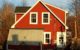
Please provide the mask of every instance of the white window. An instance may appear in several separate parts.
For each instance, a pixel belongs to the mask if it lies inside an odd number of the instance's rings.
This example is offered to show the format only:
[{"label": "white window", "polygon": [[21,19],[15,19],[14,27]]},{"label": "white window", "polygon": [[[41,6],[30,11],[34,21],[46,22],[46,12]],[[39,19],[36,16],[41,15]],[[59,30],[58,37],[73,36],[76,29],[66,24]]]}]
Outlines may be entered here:
[{"label": "white window", "polygon": [[44,32],[44,44],[50,44],[51,42],[51,32]]},{"label": "white window", "polygon": [[48,12],[42,12],[42,24],[50,24],[50,13]]},{"label": "white window", "polygon": [[30,24],[37,24],[38,22],[38,13],[36,12],[31,12],[30,15]]}]

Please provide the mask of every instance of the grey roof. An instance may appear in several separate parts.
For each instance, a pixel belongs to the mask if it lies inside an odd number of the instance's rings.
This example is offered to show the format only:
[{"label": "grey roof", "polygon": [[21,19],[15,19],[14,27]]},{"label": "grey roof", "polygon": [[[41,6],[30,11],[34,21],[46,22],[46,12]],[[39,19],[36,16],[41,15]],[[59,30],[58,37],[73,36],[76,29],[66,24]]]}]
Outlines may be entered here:
[{"label": "grey roof", "polygon": [[24,13],[28,10],[29,10],[30,7],[21,7],[19,6],[15,8],[15,13],[21,13],[19,12]]}]

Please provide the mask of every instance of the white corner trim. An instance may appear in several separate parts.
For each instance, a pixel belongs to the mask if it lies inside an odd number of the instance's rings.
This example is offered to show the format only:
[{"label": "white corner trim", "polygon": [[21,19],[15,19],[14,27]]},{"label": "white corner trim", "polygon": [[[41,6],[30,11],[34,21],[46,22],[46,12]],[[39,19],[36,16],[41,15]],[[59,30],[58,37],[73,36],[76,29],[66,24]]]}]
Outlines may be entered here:
[{"label": "white corner trim", "polygon": [[36,6],[38,4],[39,0],[27,11],[25,11],[27,12],[23,14],[25,15],[22,15],[20,19],[15,22],[11,27],[12,28],[14,28],[17,23],[27,14],[30,10],[34,8],[34,6]]},{"label": "white corner trim", "polygon": [[49,45],[51,42],[51,32],[44,32],[44,44],[49,44],[47,43],[46,43],[45,38],[46,40],[45,35],[48,34],[50,35],[50,39],[49,37],[50,41]]},{"label": "white corner trim", "polygon": [[65,10],[66,13],[70,13],[69,12]]},{"label": "white corner trim", "polygon": [[66,17],[67,13],[65,13],[65,26],[66,24]]},{"label": "white corner trim", "polygon": [[[38,24],[38,12],[30,12],[30,21],[29,19],[30,23],[31,24]],[[32,23],[31,20],[31,14],[36,14],[36,23]]]},{"label": "white corner trim", "polygon": [[[67,25],[67,18],[68,10],[65,14],[65,25]],[[69,29],[69,28],[65,26],[65,30],[68,29]]]},{"label": "white corner trim", "polygon": [[54,15],[56,14],[52,12],[42,1],[40,2],[51,12],[54,16],[55,17],[67,28],[65,29],[69,28],[64,24],[66,23],[64,23],[60,20],[61,19],[56,16],[58,15]]},{"label": "white corner trim", "polygon": [[[50,24],[50,13],[48,12],[42,12],[42,24]],[[43,14],[48,14],[48,23],[44,23],[43,20]]]}]

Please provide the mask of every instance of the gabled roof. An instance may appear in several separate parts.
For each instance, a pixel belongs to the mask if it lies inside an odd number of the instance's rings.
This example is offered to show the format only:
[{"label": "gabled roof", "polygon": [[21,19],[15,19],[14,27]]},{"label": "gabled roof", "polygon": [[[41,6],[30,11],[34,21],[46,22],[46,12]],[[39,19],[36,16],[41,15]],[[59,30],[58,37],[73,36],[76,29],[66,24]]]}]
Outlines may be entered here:
[{"label": "gabled roof", "polygon": [[15,13],[24,13],[28,10],[29,10],[30,7],[23,7],[19,6],[15,8]]},{"label": "gabled roof", "polygon": [[[64,26],[65,26],[66,29],[68,29],[68,28],[64,22],[52,11],[51,10],[51,9],[47,7],[48,6],[41,1],[42,0],[40,0],[37,2],[36,3],[35,5],[33,6],[27,11],[26,12],[23,16],[12,25],[11,28],[14,28],[17,23],[28,13],[32,8],[33,10],[33,7],[37,5],[36,4],[38,4],[40,2],[47,8],[47,10],[51,12],[52,14],[52,16],[53,14],[55,18]],[[66,11],[65,12],[66,14]]]}]

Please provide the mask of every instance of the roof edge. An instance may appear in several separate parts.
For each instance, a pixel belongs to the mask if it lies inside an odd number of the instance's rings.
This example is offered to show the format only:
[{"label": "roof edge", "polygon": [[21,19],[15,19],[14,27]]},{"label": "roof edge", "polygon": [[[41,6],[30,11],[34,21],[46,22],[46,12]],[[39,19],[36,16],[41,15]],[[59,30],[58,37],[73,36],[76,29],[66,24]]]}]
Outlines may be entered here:
[{"label": "roof edge", "polygon": [[65,12],[66,13],[68,13],[68,11],[60,8],[60,7],[55,6],[44,2],[46,4],[56,8]]}]

